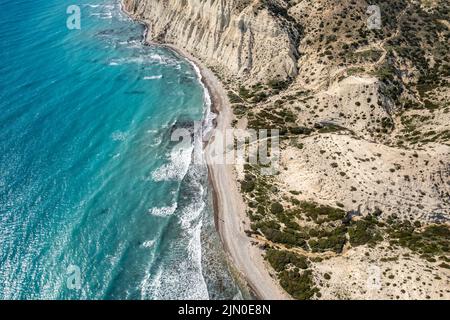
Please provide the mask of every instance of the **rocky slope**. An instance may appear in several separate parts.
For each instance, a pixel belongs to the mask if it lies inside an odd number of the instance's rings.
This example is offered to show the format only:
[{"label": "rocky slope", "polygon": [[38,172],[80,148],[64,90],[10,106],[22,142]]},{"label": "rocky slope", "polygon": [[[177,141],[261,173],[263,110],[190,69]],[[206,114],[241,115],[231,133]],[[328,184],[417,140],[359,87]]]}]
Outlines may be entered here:
[{"label": "rocky slope", "polygon": [[[281,171],[274,177],[261,176],[258,166],[236,167],[248,208],[248,234],[262,247],[266,248],[266,256],[281,284],[294,298],[450,298],[449,272],[450,222],[450,96],[449,6],[447,1],[403,0],[388,1],[342,0],[125,0],[125,8],[150,26],[149,40],[170,43],[182,48],[199,58],[221,78],[227,89],[236,117],[235,125],[240,128],[275,128],[281,130]],[[369,28],[368,20],[372,11],[367,8],[376,3],[381,11],[381,28]],[[377,286],[369,286],[367,281],[375,272]],[[379,270],[369,274],[366,270]]]},{"label": "rocky slope", "polygon": [[276,74],[281,78],[295,77],[297,73],[297,68],[299,32],[293,26],[293,22],[277,15],[278,5],[268,7],[260,3],[248,0],[208,0],[204,1],[194,0],[158,0],[152,1],[128,0],[124,2],[126,10],[143,18],[150,27],[150,35],[151,39],[162,42],[174,44],[189,51],[212,65],[216,65],[231,75],[242,77],[249,77],[254,80],[264,80]]}]

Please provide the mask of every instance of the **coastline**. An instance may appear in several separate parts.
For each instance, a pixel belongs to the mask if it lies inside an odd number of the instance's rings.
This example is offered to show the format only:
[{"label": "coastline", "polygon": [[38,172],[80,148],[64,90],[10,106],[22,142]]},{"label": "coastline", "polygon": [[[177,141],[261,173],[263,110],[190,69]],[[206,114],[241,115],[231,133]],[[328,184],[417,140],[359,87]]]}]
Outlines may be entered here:
[{"label": "coastline", "polygon": [[209,180],[212,188],[214,208],[214,217],[219,235],[232,268],[238,273],[239,281],[249,288],[251,295],[258,299],[267,300],[291,299],[271,276],[262,255],[262,251],[254,240],[245,234],[245,230],[248,229],[249,223],[246,213],[244,201],[238,187],[233,165],[215,164],[210,152],[214,150],[215,136],[214,131],[224,134],[226,130],[232,128],[231,124],[233,117],[233,113],[229,103],[227,94],[220,81],[209,68],[205,67],[203,63],[189,53],[171,44],[155,44],[171,49],[195,65],[200,70],[202,82],[211,97],[211,109],[217,116],[214,122],[213,133],[204,148],[205,159],[207,163]]},{"label": "coastline", "polygon": [[143,24],[146,28],[143,42],[149,44],[167,48],[175,52],[188,61],[199,70],[201,82],[209,94],[211,111],[217,115],[213,122],[212,133],[208,141],[204,146],[204,154],[208,169],[208,178],[212,188],[215,223],[230,266],[234,274],[243,290],[243,294],[257,299],[268,300],[280,300],[291,299],[269,272],[269,268],[262,255],[262,251],[256,241],[245,234],[246,227],[249,223],[245,210],[245,205],[241,194],[239,190],[233,165],[215,164],[211,156],[211,150],[214,150],[215,132],[224,133],[227,129],[232,128],[231,124],[233,117],[233,113],[229,103],[227,94],[222,84],[212,71],[203,64],[200,60],[181,48],[172,44],[151,42],[147,39],[148,29],[147,23],[127,11],[122,3],[122,11],[135,21]]}]

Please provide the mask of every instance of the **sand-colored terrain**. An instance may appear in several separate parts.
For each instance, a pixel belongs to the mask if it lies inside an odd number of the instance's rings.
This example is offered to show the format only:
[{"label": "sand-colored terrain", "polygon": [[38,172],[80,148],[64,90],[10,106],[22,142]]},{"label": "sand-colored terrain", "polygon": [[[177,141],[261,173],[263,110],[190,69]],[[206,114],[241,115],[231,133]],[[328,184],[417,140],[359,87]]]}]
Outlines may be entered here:
[{"label": "sand-colored terrain", "polygon": [[449,193],[450,188],[446,162],[450,155],[450,147],[439,145],[430,145],[427,149],[419,150],[403,150],[372,142],[361,139],[355,139],[345,134],[332,133],[311,136],[302,140],[304,147],[300,149],[289,145],[282,153],[282,169],[278,179],[283,190],[298,190],[302,193],[295,197],[301,200],[314,200],[332,206],[338,203],[343,203],[345,208],[351,209],[358,205],[362,214],[369,214],[377,207],[382,210],[384,215],[397,214],[404,219],[434,222],[440,216],[446,220],[450,211],[450,203],[442,201],[442,195]]},{"label": "sand-colored terrain", "polygon": [[[374,249],[363,247],[352,249],[342,255],[328,259],[319,264],[315,264],[313,273],[318,285],[324,288],[322,292],[322,299],[356,299],[361,300],[396,299],[410,300],[423,299],[450,299],[450,291],[448,279],[450,272],[432,263],[428,263],[416,255],[412,255],[409,250],[400,249],[391,251],[387,249],[390,245],[386,242],[380,244],[380,248]],[[329,279],[325,278],[325,274],[330,275]]]},{"label": "sand-colored terrain", "polygon": [[[209,87],[218,112],[217,131],[221,132],[231,126],[242,129],[279,129],[281,137],[280,173],[269,177],[260,176],[259,166],[210,166],[211,179],[215,189],[219,231],[232,262],[245,277],[253,291],[261,298],[288,298],[271,276],[277,279],[290,296],[300,299],[449,299],[450,183],[449,34],[448,2],[442,0],[428,1],[397,0],[379,4],[383,22],[377,29],[368,28],[368,1],[296,0],[160,1],[124,0],[126,9],[149,26],[148,39],[177,46],[187,56],[195,56],[203,66],[204,79]],[[374,270],[380,270],[379,287],[370,286]],[[212,139],[206,151],[218,141]]]}]

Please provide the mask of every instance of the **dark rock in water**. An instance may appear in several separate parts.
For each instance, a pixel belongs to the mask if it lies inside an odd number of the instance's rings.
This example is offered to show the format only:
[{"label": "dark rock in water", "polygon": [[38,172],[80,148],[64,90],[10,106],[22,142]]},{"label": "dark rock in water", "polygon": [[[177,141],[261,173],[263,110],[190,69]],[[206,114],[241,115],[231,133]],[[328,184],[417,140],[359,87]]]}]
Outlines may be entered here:
[{"label": "dark rock in water", "polygon": [[98,215],[102,215],[106,214],[110,212],[110,209],[108,208],[105,208],[101,209]]},{"label": "dark rock in water", "polygon": [[170,134],[171,138],[178,130],[178,134],[182,134],[185,132],[189,132],[191,139],[195,138],[194,137],[195,123],[196,122],[192,120],[188,120],[178,119],[175,123],[171,128],[170,130]]},{"label": "dark rock in water", "polygon": [[195,121],[191,120],[178,119],[172,127],[171,129],[172,133],[174,130],[181,129],[186,129],[193,132],[194,130],[195,125]]},{"label": "dark rock in water", "polygon": [[196,79],[190,76],[182,75],[181,75],[179,79],[179,83],[182,84],[189,84],[194,82],[197,81]]},{"label": "dark rock in water", "polygon": [[103,30],[98,32],[97,35],[100,36],[108,36],[113,34],[117,31],[113,29],[106,29],[108,30]]},{"label": "dark rock in water", "polygon": [[136,94],[142,95],[140,94],[145,94],[145,91],[140,91],[134,90],[136,91],[129,91],[125,92],[125,94],[134,95],[138,95]]},{"label": "dark rock in water", "polygon": [[[110,29],[102,30],[96,33],[97,36],[102,36],[100,37],[106,36],[110,36],[114,35],[116,36],[129,35],[130,33],[130,32],[129,28],[121,28],[119,29]],[[134,36],[129,39],[131,40],[138,40],[142,39],[138,36]]]}]

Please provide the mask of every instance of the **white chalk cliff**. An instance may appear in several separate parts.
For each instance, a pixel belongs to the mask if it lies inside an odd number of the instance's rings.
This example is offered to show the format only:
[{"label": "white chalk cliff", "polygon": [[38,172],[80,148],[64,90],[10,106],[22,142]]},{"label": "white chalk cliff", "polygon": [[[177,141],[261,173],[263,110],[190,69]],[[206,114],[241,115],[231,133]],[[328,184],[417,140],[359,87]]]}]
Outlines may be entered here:
[{"label": "white chalk cliff", "polygon": [[298,54],[297,49],[299,38],[298,31],[293,27],[293,22],[283,18],[278,12],[285,10],[282,5],[270,7],[260,5],[259,1],[234,0],[124,0],[125,9],[136,17],[146,22],[149,27],[149,40],[173,44],[183,48],[211,65],[217,65],[222,67],[224,71],[243,78],[250,77],[254,80],[279,79],[293,78],[298,74],[297,64]]}]

